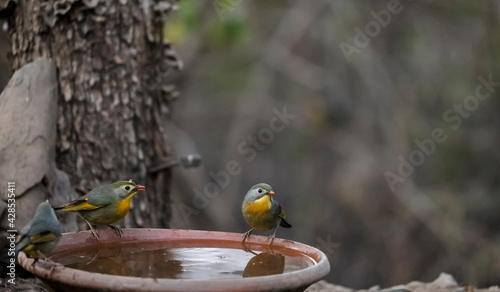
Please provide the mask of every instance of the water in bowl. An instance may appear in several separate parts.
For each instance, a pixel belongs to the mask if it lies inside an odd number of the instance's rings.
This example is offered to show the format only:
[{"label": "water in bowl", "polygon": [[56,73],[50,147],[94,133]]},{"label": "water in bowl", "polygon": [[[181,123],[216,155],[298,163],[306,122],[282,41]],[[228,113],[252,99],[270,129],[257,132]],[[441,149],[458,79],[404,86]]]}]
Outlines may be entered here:
[{"label": "water in bowl", "polygon": [[262,248],[262,250],[247,250],[236,248],[209,247],[205,246],[182,247],[161,243],[131,243],[118,245],[105,245],[60,253],[50,257],[55,261],[61,263],[68,267],[90,272],[133,277],[162,278],[200,280],[231,279],[279,274],[286,273],[306,268],[317,263],[312,258],[295,250],[285,249]]}]

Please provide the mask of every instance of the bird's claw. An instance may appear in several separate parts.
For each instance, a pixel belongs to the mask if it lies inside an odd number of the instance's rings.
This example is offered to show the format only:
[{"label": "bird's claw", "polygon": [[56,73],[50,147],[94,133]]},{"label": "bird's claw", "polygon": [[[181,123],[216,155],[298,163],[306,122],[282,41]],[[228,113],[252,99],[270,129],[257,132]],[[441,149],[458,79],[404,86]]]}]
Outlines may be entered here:
[{"label": "bird's claw", "polygon": [[90,230],[94,237],[99,241],[100,239],[98,234],[96,230],[94,229],[92,229]]},{"label": "bird's claw", "polygon": [[109,227],[113,229],[120,238],[123,238],[123,230],[120,228],[116,226],[110,225],[108,225]]},{"label": "bird's claw", "polygon": [[253,230],[253,229],[248,230],[250,231],[245,232],[242,238],[241,243],[241,244],[245,244],[244,243],[246,240],[250,235]]}]

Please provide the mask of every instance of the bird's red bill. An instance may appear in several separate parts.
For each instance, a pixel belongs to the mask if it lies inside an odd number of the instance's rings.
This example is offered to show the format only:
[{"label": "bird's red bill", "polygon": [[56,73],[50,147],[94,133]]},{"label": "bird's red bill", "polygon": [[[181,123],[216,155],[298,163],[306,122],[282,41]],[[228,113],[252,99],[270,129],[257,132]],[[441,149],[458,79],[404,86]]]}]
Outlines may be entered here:
[{"label": "bird's red bill", "polygon": [[145,186],[141,185],[137,185],[135,188],[136,191],[143,191],[147,188]]},{"label": "bird's red bill", "polygon": [[274,195],[275,194],[274,191],[270,191],[269,193],[270,195]]}]

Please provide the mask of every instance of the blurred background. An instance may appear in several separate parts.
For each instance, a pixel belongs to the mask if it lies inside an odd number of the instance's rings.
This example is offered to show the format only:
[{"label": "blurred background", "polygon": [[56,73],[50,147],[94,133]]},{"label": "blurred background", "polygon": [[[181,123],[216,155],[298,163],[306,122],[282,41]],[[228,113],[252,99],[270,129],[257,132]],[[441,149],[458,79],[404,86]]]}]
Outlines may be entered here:
[{"label": "blurred background", "polygon": [[[375,285],[385,287],[414,280],[429,281],[436,279],[441,272],[451,273],[459,282],[484,287],[500,283],[500,146],[499,126],[500,59],[500,1],[393,1],[327,0],[307,1],[221,0],[208,1],[180,0],[178,11],[169,15],[165,29],[165,38],[172,42],[184,65],[183,72],[164,78],[177,84],[180,97],[174,105],[169,135],[178,156],[201,153],[203,164],[197,169],[175,168],[171,228],[181,228],[243,232],[250,229],[241,216],[241,202],[248,189],[256,183],[265,182],[272,185],[293,229],[278,229],[277,236],[316,246],[328,255],[332,269],[327,281],[354,288],[365,288]],[[242,169],[238,175],[222,174],[235,163]],[[1,84],[6,85],[8,74],[0,72]],[[196,201],[204,191],[208,200]],[[8,44],[2,40],[1,47],[7,51]]]}]

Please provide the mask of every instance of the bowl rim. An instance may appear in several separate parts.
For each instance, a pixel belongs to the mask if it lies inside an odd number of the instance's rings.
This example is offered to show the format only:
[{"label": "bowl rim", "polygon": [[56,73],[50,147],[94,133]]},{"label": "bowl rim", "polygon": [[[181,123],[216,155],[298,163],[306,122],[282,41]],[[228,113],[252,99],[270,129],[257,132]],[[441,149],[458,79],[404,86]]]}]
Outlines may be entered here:
[{"label": "bowl rim", "polygon": [[[43,280],[54,282],[59,282],[66,285],[112,291],[138,291],[139,287],[143,291],[271,291],[304,288],[320,280],[330,272],[330,266],[327,256],[317,248],[301,243],[276,237],[271,245],[276,247],[296,250],[307,255],[315,260],[316,264],[303,269],[282,274],[238,279],[195,280],[189,279],[149,278],[111,275],[84,271],[66,267],[43,260],[36,261],[26,256],[23,252],[19,253],[18,260],[21,266]],[[119,242],[121,243],[134,242],[141,240],[148,242],[168,242],[183,241],[200,242],[215,241],[221,244],[227,243],[235,244],[241,241],[242,233],[181,229],[129,228],[123,229],[123,238],[119,238],[112,229],[99,230],[100,242],[97,241],[89,231],[72,232],[63,234],[58,246],[52,253],[62,252],[74,248],[103,245]],[[267,246],[267,236],[253,235],[246,240],[245,247]]]}]

